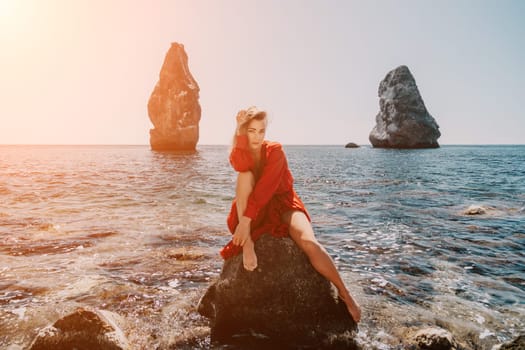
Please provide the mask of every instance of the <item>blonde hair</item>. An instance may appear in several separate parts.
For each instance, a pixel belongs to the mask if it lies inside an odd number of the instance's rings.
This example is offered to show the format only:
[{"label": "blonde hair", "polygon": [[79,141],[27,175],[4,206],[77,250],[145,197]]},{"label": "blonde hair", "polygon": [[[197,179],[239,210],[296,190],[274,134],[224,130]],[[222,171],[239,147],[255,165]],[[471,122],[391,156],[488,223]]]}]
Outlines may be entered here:
[{"label": "blonde hair", "polygon": [[235,145],[236,137],[238,135],[246,134],[248,124],[253,120],[265,120],[267,117],[267,112],[259,109],[255,106],[251,106],[246,109],[242,109],[237,113],[236,117],[237,123],[237,127],[236,131],[234,135],[232,144]]}]

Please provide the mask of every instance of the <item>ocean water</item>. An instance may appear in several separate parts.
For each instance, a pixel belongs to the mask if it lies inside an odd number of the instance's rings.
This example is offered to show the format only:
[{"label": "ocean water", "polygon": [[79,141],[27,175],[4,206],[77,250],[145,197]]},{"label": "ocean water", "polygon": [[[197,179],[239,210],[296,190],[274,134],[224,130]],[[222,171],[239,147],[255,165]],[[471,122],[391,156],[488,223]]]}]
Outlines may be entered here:
[{"label": "ocean water", "polygon": [[[222,263],[217,251],[229,240],[225,219],[234,193],[235,174],[228,164],[228,146],[199,146],[197,154],[155,153],[146,146],[0,146],[0,348],[28,345],[40,329],[82,305],[113,311],[122,317],[124,331],[134,349],[221,348],[210,343],[208,322],[196,313],[195,306],[209,284],[218,276]],[[513,339],[525,330],[525,146],[448,146],[426,150],[385,150],[366,147],[347,149],[340,146],[284,146],[297,190],[310,212],[317,237],[333,257],[346,283],[364,311],[358,339],[365,349],[393,349],[409,331],[433,324],[450,330],[457,339],[480,349],[491,349],[493,345]],[[486,214],[470,216],[463,213],[471,204],[486,207]]]}]

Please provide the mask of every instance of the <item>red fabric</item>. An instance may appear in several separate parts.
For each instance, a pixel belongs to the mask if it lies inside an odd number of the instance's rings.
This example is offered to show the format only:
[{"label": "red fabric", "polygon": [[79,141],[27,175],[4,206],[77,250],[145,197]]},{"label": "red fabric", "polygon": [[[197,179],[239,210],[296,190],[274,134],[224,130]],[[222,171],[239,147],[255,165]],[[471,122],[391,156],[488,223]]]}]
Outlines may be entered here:
[{"label": "red fabric", "polygon": [[[255,168],[255,163],[249,149],[247,135],[237,136],[236,143],[230,154],[230,162],[234,169],[239,172],[250,171],[254,174],[256,183],[254,188],[248,199],[247,207],[243,215],[251,218],[251,237],[254,242],[264,233],[268,233],[276,237],[284,237],[289,235],[289,226],[281,221],[281,216],[289,210],[298,210],[304,212],[310,221],[309,215],[303,203],[296,193],[293,188],[293,178],[288,167],[286,157],[280,143],[264,141],[261,150],[261,163],[258,169]],[[236,202],[234,199],[227,220],[229,230],[233,234],[239,222],[237,213]],[[223,258],[227,259],[242,252],[242,247],[234,245],[231,240],[220,252]]]}]

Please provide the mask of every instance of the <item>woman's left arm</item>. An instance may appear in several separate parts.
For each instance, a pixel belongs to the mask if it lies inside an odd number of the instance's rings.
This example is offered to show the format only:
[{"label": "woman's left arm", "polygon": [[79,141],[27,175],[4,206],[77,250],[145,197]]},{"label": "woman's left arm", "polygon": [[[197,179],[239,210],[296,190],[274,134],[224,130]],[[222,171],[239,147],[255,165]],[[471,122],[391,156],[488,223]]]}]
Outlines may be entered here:
[{"label": "woman's left arm", "polygon": [[287,168],[287,163],[285,155],[280,144],[274,144],[269,154],[268,159],[263,169],[260,177],[248,198],[247,203],[238,203],[237,211],[239,216],[239,222],[235,230],[233,237],[233,244],[243,246],[250,234],[250,229],[251,221],[256,218],[261,208],[265,206],[274,194],[278,187]]},{"label": "woman's left arm", "polygon": [[287,160],[281,145],[279,144],[274,144],[269,154],[268,159],[262,171],[261,175],[248,199],[247,205],[243,215],[253,220],[256,218],[259,212],[269,201],[273,196],[278,188],[287,169]]}]

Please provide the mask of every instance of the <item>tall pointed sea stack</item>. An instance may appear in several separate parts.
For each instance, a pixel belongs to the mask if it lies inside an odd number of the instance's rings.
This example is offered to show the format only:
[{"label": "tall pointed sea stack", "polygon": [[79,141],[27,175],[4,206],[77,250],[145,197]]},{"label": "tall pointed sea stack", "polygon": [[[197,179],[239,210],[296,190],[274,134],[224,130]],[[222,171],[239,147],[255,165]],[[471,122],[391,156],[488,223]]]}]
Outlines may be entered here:
[{"label": "tall pointed sea stack", "polygon": [[401,66],[389,72],[380,84],[378,90],[380,110],[376,117],[376,125],[370,133],[369,139],[374,147],[383,148],[435,148],[439,147],[437,140],[440,136],[439,127],[435,120],[428,112],[418,90],[414,77],[406,66]]},{"label": "tall pointed sea stack", "polygon": [[199,138],[199,123],[201,116],[201,108],[199,102],[199,87],[189,71],[187,55],[182,44],[172,43],[167,53],[159,75],[159,80],[150,97],[148,104],[148,111],[149,117],[154,126],[150,131],[150,145],[153,150],[166,151],[194,151]]}]

